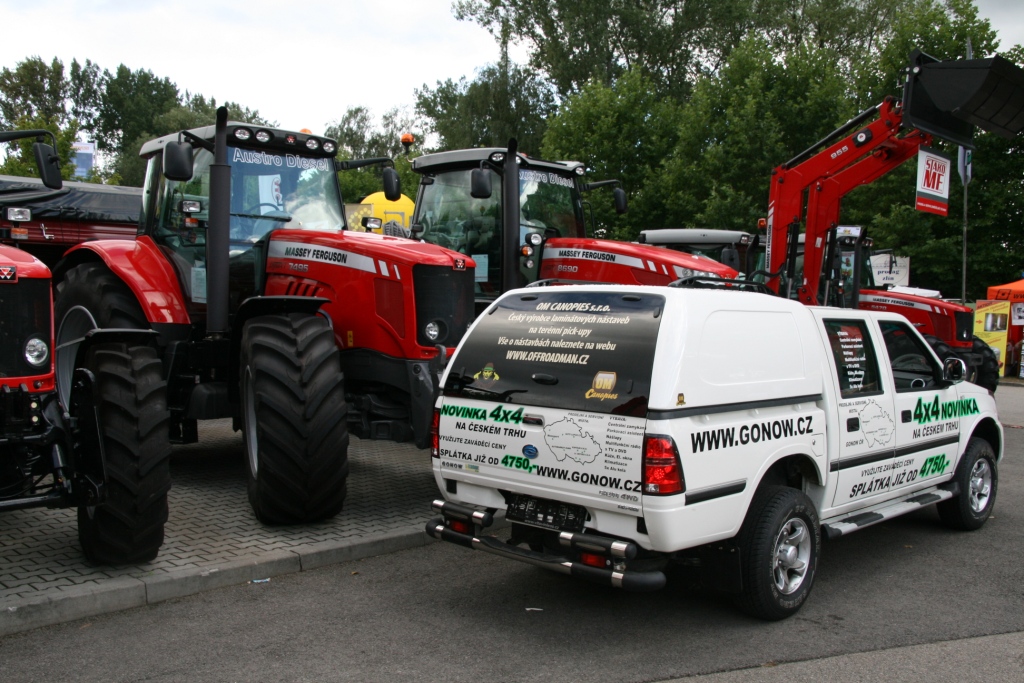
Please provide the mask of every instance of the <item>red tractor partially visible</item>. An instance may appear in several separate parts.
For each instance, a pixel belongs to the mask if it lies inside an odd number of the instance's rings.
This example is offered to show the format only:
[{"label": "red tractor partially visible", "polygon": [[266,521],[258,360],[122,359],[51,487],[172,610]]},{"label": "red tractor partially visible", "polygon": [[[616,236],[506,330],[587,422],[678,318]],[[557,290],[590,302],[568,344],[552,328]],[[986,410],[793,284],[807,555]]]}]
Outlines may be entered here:
[{"label": "red tractor partially visible", "polygon": [[[50,270],[39,260],[20,248],[0,244],[0,409],[0,512],[35,507],[77,507],[79,541],[86,558],[97,563],[132,563],[152,560],[161,548],[168,513],[167,496],[170,485],[167,396],[159,358],[148,343],[154,332],[118,329],[95,330],[68,340],[56,364]],[[0,132],[0,143],[34,136],[37,163],[47,189],[60,190],[61,180],[53,147],[40,141],[47,131]]]},{"label": "red tractor partially visible", "polygon": [[[685,277],[708,277],[735,278],[737,270],[706,257],[637,244],[597,238],[591,224],[588,231],[583,193],[600,187],[619,184],[614,180],[583,183],[584,165],[575,161],[546,161],[518,153],[516,140],[510,140],[508,148],[479,148],[429,154],[414,158],[411,166],[421,177],[411,228],[415,238],[464,253],[476,262],[475,291],[478,313],[504,291],[538,281],[609,282],[629,284],[663,285]],[[626,211],[625,193],[618,187],[613,189],[616,212]]]}]

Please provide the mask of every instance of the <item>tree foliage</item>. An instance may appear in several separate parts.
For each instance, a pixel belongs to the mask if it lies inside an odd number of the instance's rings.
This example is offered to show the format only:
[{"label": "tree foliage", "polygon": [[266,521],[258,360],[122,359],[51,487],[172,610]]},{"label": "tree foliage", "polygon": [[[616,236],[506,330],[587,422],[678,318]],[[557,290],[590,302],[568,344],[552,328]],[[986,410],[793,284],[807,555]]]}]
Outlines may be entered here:
[{"label": "tree foliage", "polygon": [[457,82],[450,79],[440,82],[432,89],[425,85],[416,91],[416,111],[430,121],[430,130],[438,136],[440,149],[455,149],[475,147],[504,147],[510,138],[516,138],[521,149],[535,152],[541,148],[546,120],[555,110],[555,98],[551,87],[532,70],[510,63],[505,58],[501,63],[483,67],[474,80],[469,81],[464,77]]}]

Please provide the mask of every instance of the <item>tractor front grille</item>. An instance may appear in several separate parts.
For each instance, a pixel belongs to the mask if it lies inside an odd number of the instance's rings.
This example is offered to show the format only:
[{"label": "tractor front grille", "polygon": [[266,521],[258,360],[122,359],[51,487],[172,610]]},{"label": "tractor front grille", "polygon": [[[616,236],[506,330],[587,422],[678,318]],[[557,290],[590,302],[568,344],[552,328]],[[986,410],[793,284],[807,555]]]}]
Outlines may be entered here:
[{"label": "tractor front grille", "polygon": [[[413,267],[413,276],[415,296],[417,329],[417,341],[420,345],[432,347],[437,344],[442,344],[450,348],[456,346],[463,336],[473,319],[474,309],[474,279],[472,270],[455,270],[448,266],[417,265]],[[432,321],[437,322],[442,333],[437,340],[430,340],[425,333],[425,327]]]},{"label": "tractor front grille", "polygon": [[[42,368],[32,366],[25,358],[25,345],[31,337],[37,336],[50,345],[52,340],[52,321],[50,283],[48,279],[22,278],[14,282],[0,282],[0,368],[0,378],[38,377],[49,373],[51,364],[49,359]],[[52,348],[50,357],[52,361]]]}]

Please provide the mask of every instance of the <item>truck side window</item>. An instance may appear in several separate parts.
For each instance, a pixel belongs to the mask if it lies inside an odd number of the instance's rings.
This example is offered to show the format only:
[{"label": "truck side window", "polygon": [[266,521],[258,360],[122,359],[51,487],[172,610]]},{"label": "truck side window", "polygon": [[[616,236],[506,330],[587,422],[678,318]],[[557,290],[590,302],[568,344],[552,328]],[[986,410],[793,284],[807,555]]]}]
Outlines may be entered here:
[{"label": "truck side window", "polygon": [[896,393],[929,389],[934,388],[939,369],[932,356],[922,340],[906,324],[890,321],[879,321],[893,373]]},{"label": "truck side window", "polygon": [[858,320],[825,320],[824,324],[830,343],[835,361],[842,399],[880,393],[883,389],[880,379],[877,359],[867,331],[865,322]]}]

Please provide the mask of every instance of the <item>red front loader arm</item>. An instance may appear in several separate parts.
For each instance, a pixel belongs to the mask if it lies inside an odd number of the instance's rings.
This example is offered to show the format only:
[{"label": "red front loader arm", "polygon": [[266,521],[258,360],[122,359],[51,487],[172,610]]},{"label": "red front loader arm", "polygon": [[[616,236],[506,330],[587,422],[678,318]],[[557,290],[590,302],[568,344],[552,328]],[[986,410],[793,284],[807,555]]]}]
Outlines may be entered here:
[{"label": "red front loader arm", "polygon": [[[767,268],[772,273],[780,272],[786,261],[787,240],[792,225],[806,219],[803,277],[798,286],[797,299],[806,304],[817,305],[822,265],[829,230],[837,224],[842,197],[855,188],[872,182],[899,166],[915,154],[921,145],[929,143],[932,137],[914,130],[898,138],[903,118],[900,103],[894,98],[887,98],[883,103],[860,114],[830,136],[852,129],[877,113],[877,119],[806,159],[807,152],[774,169],[769,198],[767,247]],[[780,279],[773,276],[767,284],[777,293]],[[805,201],[807,205],[806,217],[802,214]]]}]

